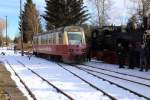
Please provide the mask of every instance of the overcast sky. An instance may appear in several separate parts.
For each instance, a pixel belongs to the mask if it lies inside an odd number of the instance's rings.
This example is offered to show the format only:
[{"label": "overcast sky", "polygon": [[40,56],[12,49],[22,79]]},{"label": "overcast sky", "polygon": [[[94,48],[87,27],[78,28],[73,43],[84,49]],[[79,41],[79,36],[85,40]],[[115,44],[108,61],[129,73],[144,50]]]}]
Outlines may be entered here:
[{"label": "overcast sky", "polygon": [[[8,33],[9,37],[13,38],[15,37],[17,33],[19,33],[18,27],[19,15],[19,0],[0,0],[1,1],[0,6],[0,17],[1,19],[5,19],[5,16],[8,16]],[[126,22],[128,18],[128,14],[126,13],[128,13],[127,9],[126,9],[129,4],[128,0],[111,0],[114,2],[113,6],[113,10],[111,12],[111,18],[110,22],[115,24],[118,25],[121,23],[125,23]],[[45,0],[33,0],[34,4],[35,3],[37,8],[40,12],[41,15],[43,13],[45,8],[44,9],[45,5]],[[92,14],[93,12],[93,10],[89,2],[87,3],[86,4],[88,8],[90,13]],[[25,1],[27,0],[23,0],[21,1]],[[4,34],[5,36],[5,31]],[[125,1],[125,5],[124,3]]]}]

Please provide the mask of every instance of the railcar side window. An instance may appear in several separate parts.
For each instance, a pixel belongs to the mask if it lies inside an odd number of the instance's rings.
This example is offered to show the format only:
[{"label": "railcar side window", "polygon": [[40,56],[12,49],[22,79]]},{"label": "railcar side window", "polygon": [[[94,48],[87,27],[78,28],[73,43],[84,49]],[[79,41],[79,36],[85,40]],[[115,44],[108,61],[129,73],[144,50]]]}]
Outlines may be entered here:
[{"label": "railcar side window", "polygon": [[52,41],[51,43],[52,36],[53,35],[49,34],[49,42],[51,45]]},{"label": "railcar side window", "polygon": [[43,40],[44,43],[42,44],[46,44],[47,42],[47,35],[43,35],[44,42]]},{"label": "railcar side window", "polygon": [[53,37],[53,42],[55,45],[56,41],[56,34],[54,32]]},{"label": "railcar side window", "polygon": [[59,44],[63,44],[63,34],[59,33]]},{"label": "railcar side window", "polygon": [[40,35],[38,38],[38,43],[41,45],[42,44],[41,37]]},{"label": "railcar side window", "polygon": [[41,37],[41,44],[43,44],[44,43],[43,34]]},{"label": "railcar side window", "polygon": [[36,44],[38,44],[38,38],[36,37],[34,37],[33,43]]},{"label": "railcar side window", "polygon": [[38,38],[36,38],[36,44],[38,44]]},{"label": "railcar side window", "polygon": [[36,44],[36,38],[34,36],[33,41],[33,43]]},{"label": "railcar side window", "polygon": [[46,36],[46,44],[48,44],[48,33]]}]

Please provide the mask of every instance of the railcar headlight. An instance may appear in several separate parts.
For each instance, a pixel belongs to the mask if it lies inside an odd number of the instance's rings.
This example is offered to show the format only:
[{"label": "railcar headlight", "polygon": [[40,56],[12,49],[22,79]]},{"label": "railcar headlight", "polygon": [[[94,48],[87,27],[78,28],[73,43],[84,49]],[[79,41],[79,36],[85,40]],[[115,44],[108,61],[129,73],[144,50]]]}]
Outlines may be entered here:
[{"label": "railcar headlight", "polygon": [[77,49],[79,46],[80,45],[76,45]]},{"label": "railcar headlight", "polygon": [[86,52],[86,49],[82,49],[82,52]]},{"label": "railcar headlight", "polygon": [[73,52],[73,49],[69,49],[69,52]]}]

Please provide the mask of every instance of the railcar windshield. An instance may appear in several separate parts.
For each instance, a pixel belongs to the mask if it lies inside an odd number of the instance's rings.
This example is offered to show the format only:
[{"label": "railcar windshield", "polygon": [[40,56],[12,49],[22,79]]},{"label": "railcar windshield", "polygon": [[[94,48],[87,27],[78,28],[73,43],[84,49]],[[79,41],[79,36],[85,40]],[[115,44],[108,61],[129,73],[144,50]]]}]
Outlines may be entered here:
[{"label": "railcar windshield", "polygon": [[68,38],[69,44],[73,45],[77,45],[82,44],[82,33],[80,32],[68,32]]}]

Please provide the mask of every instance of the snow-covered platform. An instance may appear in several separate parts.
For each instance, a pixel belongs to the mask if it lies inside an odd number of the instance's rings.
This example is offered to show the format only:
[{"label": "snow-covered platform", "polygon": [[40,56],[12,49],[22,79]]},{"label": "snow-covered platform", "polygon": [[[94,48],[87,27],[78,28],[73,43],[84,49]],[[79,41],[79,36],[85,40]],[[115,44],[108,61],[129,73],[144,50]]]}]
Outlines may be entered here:
[{"label": "snow-covered platform", "polygon": [[15,83],[11,78],[11,74],[10,73],[5,67],[2,62],[1,64],[0,62],[0,100],[27,100],[26,96],[24,96],[24,95],[17,87]]}]

